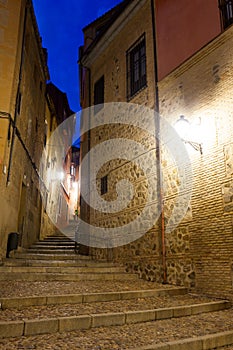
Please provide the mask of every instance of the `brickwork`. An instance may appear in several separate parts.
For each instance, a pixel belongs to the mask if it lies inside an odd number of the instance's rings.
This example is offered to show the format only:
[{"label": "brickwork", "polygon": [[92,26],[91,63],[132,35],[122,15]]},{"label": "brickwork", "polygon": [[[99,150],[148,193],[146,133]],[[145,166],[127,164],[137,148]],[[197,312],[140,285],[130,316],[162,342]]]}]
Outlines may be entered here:
[{"label": "brickwork", "polygon": [[[229,73],[232,69],[232,35],[233,27],[229,29],[159,83],[161,114],[173,125],[182,113],[188,118],[191,123],[200,122],[199,128],[202,133],[203,155],[187,146],[193,169],[193,182],[192,197],[190,205],[192,214],[187,222],[183,221],[177,230],[173,231],[167,238],[167,249],[168,279],[182,284],[186,281],[187,275],[186,269],[188,268],[188,275],[192,280],[195,275],[195,285],[197,290],[214,295],[231,297],[232,289],[231,273],[233,240],[232,233],[232,107],[232,78]],[[185,255],[187,262],[187,266],[181,270],[181,266],[177,267],[175,274],[171,270],[171,266],[180,265],[180,254]],[[179,233],[181,229],[183,234]]]}]

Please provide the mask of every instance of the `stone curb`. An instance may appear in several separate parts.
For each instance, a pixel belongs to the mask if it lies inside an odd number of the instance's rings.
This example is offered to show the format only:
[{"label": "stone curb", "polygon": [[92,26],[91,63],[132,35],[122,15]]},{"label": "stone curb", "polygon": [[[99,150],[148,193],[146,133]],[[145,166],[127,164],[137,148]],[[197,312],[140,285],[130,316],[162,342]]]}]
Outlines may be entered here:
[{"label": "stone curb", "polygon": [[163,289],[141,290],[132,291],[112,292],[93,293],[71,294],[62,295],[46,296],[22,297],[4,298],[0,298],[0,308],[4,309],[11,308],[22,308],[32,306],[52,305],[57,304],[70,304],[85,303],[100,302],[115,301],[146,297],[160,296],[169,295],[167,296],[183,295],[187,293],[187,288],[172,288],[170,289]]},{"label": "stone curb", "polygon": [[226,331],[218,333],[201,336],[193,338],[188,338],[176,341],[168,342],[163,344],[159,344],[148,346],[138,347],[131,350],[208,350],[215,349],[229,345],[233,344],[233,330],[230,331]]},{"label": "stone curb", "polygon": [[[214,302],[203,304],[191,305],[187,307],[183,306],[171,308],[123,312],[74,316],[70,317],[65,317],[46,319],[34,319],[15,322],[0,322],[0,338],[25,336],[43,334],[49,334],[59,332],[79,330],[109,326],[115,326],[159,320],[168,318],[179,317],[190,315],[195,315],[198,313],[215,311],[230,308],[230,302],[226,301],[220,301],[218,302]],[[213,338],[209,339],[209,337],[203,339],[203,344],[201,349],[208,349],[209,344],[220,344],[224,341],[225,337]],[[199,350],[199,348],[194,347],[190,347],[189,350]],[[169,347],[168,349],[177,350],[182,348]],[[227,338],[233,341],[233,330],[232,335]],[[213,309],[210,308],[212,304]],[[151,350],[154,349],[152,346]]]}]

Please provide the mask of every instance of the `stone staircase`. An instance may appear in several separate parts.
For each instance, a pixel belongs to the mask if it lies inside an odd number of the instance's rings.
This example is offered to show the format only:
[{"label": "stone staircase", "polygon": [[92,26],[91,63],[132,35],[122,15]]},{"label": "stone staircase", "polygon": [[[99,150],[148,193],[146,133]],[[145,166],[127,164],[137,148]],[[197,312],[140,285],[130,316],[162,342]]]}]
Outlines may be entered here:
[{"label": "stone staircase", "polygon": [[21,252],[16,251],[11,254],[11,259],[4,259],[3,264],[0,268],[0,281],[8,281],[12,280],[17,281],[72,281],[95,280],[134,280],[138,278],[138,276],[134,274],[125,273],[125,268],[105,261],[97,262],[93,261],[90,257],[76,254],[75,249],[75,242],[67,237],[60,234],[61,235],[47,237],[43,241],[39,241],[35,244],[25,251]]},{"label": "stone staircase", "polygon": [[213,349],[233,344],[233,311],[230,303],[226,300],[215,300],[202,296],[190,294],[186,288],[158,284],[140,280],[137,275],[125,273],[124,267],[105,261],[94,261],[89,257],[76,255],[74,242],[65,237],[58,235],[46,239],[37,243],[24,252],[14,252],[9,259],[4,259],[4,265],[0,267],[0,350],[11,349],[32,349],[107,350],[122,349],[141,350],[202,350]]}]

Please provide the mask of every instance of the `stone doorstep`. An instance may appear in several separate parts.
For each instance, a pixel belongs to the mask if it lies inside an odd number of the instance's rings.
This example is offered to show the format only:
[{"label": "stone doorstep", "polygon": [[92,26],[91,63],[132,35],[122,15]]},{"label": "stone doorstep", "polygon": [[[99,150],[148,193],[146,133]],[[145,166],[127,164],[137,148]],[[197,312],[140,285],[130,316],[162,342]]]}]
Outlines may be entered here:
[{"label": "stone doorstep", "polygon": [[188,338],[176,341],[169,342],[162,344],[157,344],[149,346],[138,347],[131,350],[188,350],[206,350],[217,349],[217,348],[233,344],[233,330],[231,331],[226,331],[193,338]]},{"label": "stone doorstep", "polygon": [[[148,310],[133,311],[114,313],[95,314],[45,319],[34,319],[15,322],[0,322],[0,338],[13,337],[43,334],[47,334],[66,331],[70,331],[100,327],[124,325],[128,324],[154,321],[167,318],[187,316],[186,307],[184,306],[179,306],[181,307],[160,309]],[[209,339],[210,336],[203,337],[202,346],[202,350],[210,349],[210,344],[222,344],[225,340],[233,342],[233,330],[227,338],[221,334],[217,339],[213,338]],[[214,311],[216,311],[216,305],[218,302],[218,310],[222,310],[230,307],[230,303],[227,301],[212,302],[214,307]],[[188,306],[191,311],[197,309],[201,312],[201,304]],[[210,307],[207,311],[204,304],[203,312],[211,312]],[[199,348],[189,348],[189,350],[199,350]],[[172,350],[179,349],[174,347]]]},{"label": "stone doorstep", "polygon": [[172,288],[170,289],[163,289],[141,290],[131,291],[111,292],[93,293],[71,294],[60,295],[46,296],[18,297],[8,298],[0,298],[0,308],[4,309],[15,308],[21,308],[33,306],[64,304],[91,303],[98,302],[102,302],[124,300],[138,298],[152,297],[156,296],[167,295],[183,295],[187,293],[187,288]]}]

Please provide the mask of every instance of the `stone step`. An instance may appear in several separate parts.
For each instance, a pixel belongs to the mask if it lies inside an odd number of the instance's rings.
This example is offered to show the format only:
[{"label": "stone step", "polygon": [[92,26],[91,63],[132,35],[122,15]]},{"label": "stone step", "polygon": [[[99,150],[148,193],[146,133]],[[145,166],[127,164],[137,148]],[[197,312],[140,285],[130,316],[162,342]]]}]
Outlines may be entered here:
[{"label": "stone step", "polygon": [[80,260],[76,259],[72,260],[52,260],[50,259],[46,260],[42,260],[36,259],[38,260],[22,259],[17,259],[9,258],[11,259],[4,258],[3,261],[4,266],[12,267],[15,266],[24,266],[41,267],[45,266],[50,267],[91,267],[110,267],[119,266],[115,264],[110,262],[103,261],[85,260],[86,259]]},{"label": "stone step", "polygon": [[62,238],[56,237],[50,237],[46,238],[43,238],[45,239],[38,241],[41,242],[56,242],[58,243],[63,242],[70,243],[68,242],[73,242],[73,240],[71,238],[67,237]]},{"label": "stone step", "polygon": [[69,254],[61,254],[53,253],[55,254],[40,253],[33,253],[19,252],[15,251],[12,257],[13,258],[21,259],[34,260],[62,260],[60,261],[67,260],[90,260],[90,257],[88,256],[80,255],[73,253],[72,255],[71,251]]},{"label": "stone step", "polygon": [[42,273],[27,272],[23,273],[23,272],[19,273],[15,272],[1,272],[0,277],[0,281],[101,281],[99,280],[106,281],[127,281],[139,279],[137,275],[128,273],[71,273],[70,274],[64,273],[46,273],[42,272]]},{"label": "stone step", "polygon": [[[114,313],[90,314],[67,317],[61,317],[46,319],[24,319],[21,321],[4,321],[0,322],[0,338],[9,337],[32,336],[40,334],[47,334],[69,332],[79,330],[87,330],[92,328],[103,327],[126,326],[132,324],[148,322],[155,322],[159,320],[171,319],[175,318],[184,317],[187,323],[190,316],[221,310],[225,310],[231,307],[231,304],[227,301],[216,301],[203,304],[199,304],[173,307],[167,308],[147,310],[118,312]],[[200,349],[199,347],[190,348],[192,347],[177,347],[176,349]],[[233,330],[230,336],[230,339],[233,343]],[[171,349],[165,345],[164,350]],[[206,349],[208,347],[202,347],[201,349]]]},{"label": "stone step", "polygon": [[134,299],[141,298],[145,298],[165,296],[176,296],[183,295],[187,294],[187,289],[182,287],[173,288],[144,290],[123,291],[115,292],[86,293],[75,294],[53,295],[47,295],[26,297],[22,297],[0,298],[1,309],[5,309],[14,308],[21,309],[26,307],[37,306],[49,305],[72,304],[77,304],[114,301]]},{"label": "stone step", "polygon": [[32,254],[66,254],[75,254],[75,247],[59,248],[60,247],[48,248],[44,247],[42,248],[30,248],[25,251],[25,253]]},{"label": "stone step", "polygon": [[50,250],[53,251],[59,250],[58,251],[64,250],[62,251],[73,250],[74,252],[75,247],[74,243],[73,245],[66,245],[68,246],[60,245],[61,246],[57,245],[52,246],[50,245],[36,245],[32,246],[26,250],[29,252]]},{"label": "stone step", "polygon": [[49,242],[43,241],[38,241],[38,242],[32,245],[31,247],[43,247],[47,246],[52,247],[56,246],[58,247],[62,246],[67,247],[72,246],[72,248],[75,244],[75,242],[71,241],[70,242],[66,242],[62,241],[63,242],[59,242],[47,241]]},{"label": "stone step", "polygon": [[9,272],[18,273],[56,273],[66,274],[87,273],[121,273],[125,272],[125,268],[120,266],[110,267],[111,266],[101,267],[97,267],[93,265],[94,266],[84,267],[49,267],[51,266],[40,267],[14,266],[10,267],[8,266],[4,266],[0,267],[0,273],[11,273]]},{"label": "stone step", "polygon": [[140,346],[136,348],[131,348],[131,350],[207,350],[222,349],[226,347],[226,350],[233,349],[228,347],[233,344],[233,330],[228,331],[220,332],[217,333],[209,334],[203,336],[199,336],[191,338],[187,338],[175,341],[165,342],[165,343],[147,346]]},{"label": "stone step", "polygon": [[60,249],[56,247],[55,247],[51,249],[43,248],[30,248],[25,251],[25,253],[32,254],[52,254],[50,255],[57,254],[74,254],[74,247],[72,248],[66,248]]}]

